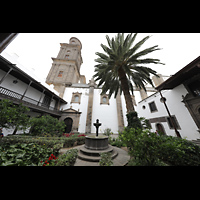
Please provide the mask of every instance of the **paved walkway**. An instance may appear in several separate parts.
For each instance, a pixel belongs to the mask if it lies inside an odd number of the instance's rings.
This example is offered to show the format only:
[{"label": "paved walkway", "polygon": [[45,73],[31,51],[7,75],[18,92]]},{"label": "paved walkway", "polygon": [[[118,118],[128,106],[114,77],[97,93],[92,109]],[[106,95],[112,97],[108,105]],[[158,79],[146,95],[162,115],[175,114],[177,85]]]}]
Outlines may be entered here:
[{"label": "paved walkway", "polygon": [[[113,162],[113,166],[123,166],[127,164],[130,159],[130,156],[128,155],[128,151],[126,147],[118,148],[113,146],[114,148],[114,150],[118,152],[118,156],[112,160]],[[82,160],[78,158],[77,159],[74,166],[100,166],[99,163],[100,162],[91,162]],[[80,150],[78,149],[83,145],[79,145],[79,146],[67,148],[64,148],[60,149],[60,153],[62,154],[66,152],[68,150],[73,148],[76,149]],[[114,134],[110,136],[113,138],[117,138],[118,136],[118,134]],[[103,134],[98,134],[101,135]]]},{"label": "paved walkway", "polygon": [[[117,157],[112,160],[113,162],[113,166],[123,166],[127,164],[130,159],[130,155],[129,157],[128,152],[120,148],[114,147],[114,150],[118,152],[118,153]],[[74,166],[100,166],[99,163],[100,162],[90,162],[82,160],[78,158],[77,158],[76,162]],[[77,149],[79,148],[81,147],[77,147]]]},{"label": "paved walkway", "polygon": [[[116,151],[118,152],[118,156],[112,160],[113,162],[113,166],[123,166],[127,164],[130,159],[130,155],[129,157],[126,147],[118,148],[113,146],[115,150]],[[77,159],[74,166],[100,166],[99,163],[100,162],[90,162],[82,160],[78,158]],[[65,153],[68,150],[73,148],[75,149],[79,149],[82,145],[78,146],[69,148],[62,148],[60,151],[61,154]]]}]

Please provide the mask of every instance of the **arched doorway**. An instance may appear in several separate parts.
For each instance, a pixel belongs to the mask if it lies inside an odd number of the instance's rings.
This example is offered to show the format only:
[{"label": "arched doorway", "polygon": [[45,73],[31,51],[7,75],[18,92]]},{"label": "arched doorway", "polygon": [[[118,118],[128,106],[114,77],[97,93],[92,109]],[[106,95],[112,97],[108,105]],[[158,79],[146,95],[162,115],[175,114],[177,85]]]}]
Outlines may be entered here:
[{"label": "arched doorway", "polygon": [[72,129],[73,122],[72,118],[69,117],[64,120],[66,126],[65,131],[65,133],[70,133]]},{"label": "arched doorway", "polygon": [[165,135],[166,135],[165,130],[162,124],[158,123],[156,125],[156,130],[159,131]]}]

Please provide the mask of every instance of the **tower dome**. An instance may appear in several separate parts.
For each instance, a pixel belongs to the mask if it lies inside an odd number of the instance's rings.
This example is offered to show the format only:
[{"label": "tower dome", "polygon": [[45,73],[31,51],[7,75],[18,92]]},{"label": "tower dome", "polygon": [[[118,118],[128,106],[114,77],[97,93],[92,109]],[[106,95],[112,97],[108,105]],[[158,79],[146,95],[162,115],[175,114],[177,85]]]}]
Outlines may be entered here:
[{"label": "tower dome", "polygon": [[82,45],[80,41],[80,40],[75,37],[71,37],[69,41],[69,44],[73,44],[81,46],[80,47],[80,51],[82,49]]}]

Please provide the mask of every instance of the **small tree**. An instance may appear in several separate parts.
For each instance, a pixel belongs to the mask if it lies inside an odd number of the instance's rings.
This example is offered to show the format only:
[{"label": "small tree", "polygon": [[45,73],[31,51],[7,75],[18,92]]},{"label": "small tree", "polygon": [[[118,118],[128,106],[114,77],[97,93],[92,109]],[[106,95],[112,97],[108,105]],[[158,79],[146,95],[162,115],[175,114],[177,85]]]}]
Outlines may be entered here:
[{"label": "small tree", "polygon": [[61,136],[64,131],[65,127],[65,125],[63,121],[59,121],[59,120],[51,116],[47,115],[39,118],[35,118],[35,117],[30,120],[31,126],[32,124],[31,134],[36,135],[40,135],[46,133],[53,135],[56,135]]},{"label": "small tree", "polygon": [[[4,100],[0,100],[0,128],[4,128],[8,129],[11,128],[15,128],[15,130],[24,130],[28,128],[29,126],[29,118],[27,114],[26,113],[31,110],[29,108],[22,105],[23,104],[15,105],[12,101],[5,99]],[[16,132],[17,131],[13,132],[16,133]]]},{"label": "small tree", "polygon": [[134,112],[130,112],[127,114],[126,115],[128,123],[128,126],[126,127],[131,128],[136,128],[134,129],[138,128],[142,129],[142,125],[138,117],[138,116],[137,112],[133,111]]}]

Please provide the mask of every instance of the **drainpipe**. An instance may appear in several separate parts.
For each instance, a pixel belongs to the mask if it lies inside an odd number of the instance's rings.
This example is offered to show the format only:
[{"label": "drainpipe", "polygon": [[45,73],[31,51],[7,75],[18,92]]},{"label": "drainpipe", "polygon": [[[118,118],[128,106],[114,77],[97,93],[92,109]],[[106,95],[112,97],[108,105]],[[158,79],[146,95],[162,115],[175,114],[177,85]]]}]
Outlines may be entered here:
[{"label": "drainpipe", "polygon": [[162,101],[160,102],[164,103],[164,105],[168,114],[173,127],[177,136],[177,137],[181,138],[181,136],[179,132],[178,132],[173,120],[172,121],[172,117],[168,108],[166,104],[166,100],[163,96],[160,90],[159,91],[161,98]]}]

